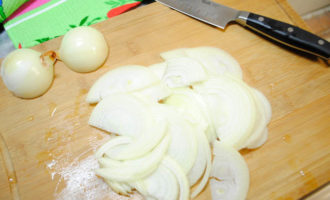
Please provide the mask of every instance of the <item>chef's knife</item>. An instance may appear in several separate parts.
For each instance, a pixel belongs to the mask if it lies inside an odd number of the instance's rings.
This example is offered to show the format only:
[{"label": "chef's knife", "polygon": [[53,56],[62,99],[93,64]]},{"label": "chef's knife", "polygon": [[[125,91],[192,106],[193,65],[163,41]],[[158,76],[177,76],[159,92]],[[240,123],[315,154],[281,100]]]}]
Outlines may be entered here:
[{"label": "chef's knife", "polygon": [[299,50],[318,56],[327,60],[330,58],[330,43],[327,41],[307,31],[295,26],[269,18],[264,16],[249,12],[237,10],[214,2],[209,0],[155,0],[178,11],[197,19],[220,28],[224,29],[229,22],[235,21],[276,41]]}]

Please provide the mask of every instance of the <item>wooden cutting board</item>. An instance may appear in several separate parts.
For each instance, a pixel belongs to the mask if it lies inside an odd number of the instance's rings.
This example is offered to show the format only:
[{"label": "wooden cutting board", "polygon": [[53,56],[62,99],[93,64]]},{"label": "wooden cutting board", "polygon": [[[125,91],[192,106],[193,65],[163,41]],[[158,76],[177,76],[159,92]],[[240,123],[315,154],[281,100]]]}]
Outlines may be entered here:
[{"label": "wooden cutting board", "polygon": [[[113,194],[104,183],[92,173],[97,164],[93,156],[94,151],[109,138],[108,134],[100,130],[90,127],[87,123],[91,112],[94,107],[87,104],[84,100],[89,89],[96,79],[109,70],[125,64],[138,64],[147,66],[160,61],[159,53],[169,50],[182,47],[213,46],[221,48],[233,55],[241,64],[244,74],[244,79],[251,85],[262,91],[270,100],[273,110],[273,116],[269,128],[269,138],[266,144],[257,150],[242,151],[250,169],[251,183],[247,199],[287,199],[298,199],[330,181],[330,69],[317,60],[300,53],[294,52],[273,43],[235,24],[230,25],[223,31],[190,18],[157,3],[153,3],[95,25],[105,36],[110,46],[110,55],[105,65],[94,73],[81,74],[71,71],[60,62],[55,63],[55,79],[49,91],[40,98],[25,100],[14,97],[5,87],[1,80],[0,87],[0,145],[1,149],[0,166],[0,199],[113,199],[129,199]],[[299,16],[283,0],[246,0],[224,0],[220,2],[236,8],[255,12],[306,28]],[[62,38],[57,38],[33,48],[40,51],[57,50]],[[208,187],[197,199],[202,200],[211,199]],[[130,199],[141,199],[137,194]]]}]

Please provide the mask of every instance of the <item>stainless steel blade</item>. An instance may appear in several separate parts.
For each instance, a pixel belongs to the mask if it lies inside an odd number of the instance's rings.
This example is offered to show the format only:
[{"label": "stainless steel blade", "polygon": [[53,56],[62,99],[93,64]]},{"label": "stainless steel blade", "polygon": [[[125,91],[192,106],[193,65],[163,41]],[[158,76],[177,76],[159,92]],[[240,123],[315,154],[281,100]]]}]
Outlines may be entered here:
[{"label": "stainless steel blade", "polygon": [[187,15],[192,17],[220,28],[224,29],[229,22],[234,21],[239,17],[240,11],[233,9],[229,7],[218,4],[209,0],[156,0],[156,1],[174,9]]}]

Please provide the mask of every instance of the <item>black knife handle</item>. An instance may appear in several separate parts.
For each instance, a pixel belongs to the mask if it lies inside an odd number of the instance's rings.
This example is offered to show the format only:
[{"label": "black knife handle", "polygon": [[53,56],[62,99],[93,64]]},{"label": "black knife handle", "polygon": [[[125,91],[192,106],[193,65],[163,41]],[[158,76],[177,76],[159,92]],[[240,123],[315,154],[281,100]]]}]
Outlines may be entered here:
[{"label": "black knife handle", "polygon": [[330,58],[330,43],[326,40],[319,37],[307,31],[295,26],[282,22],[260,15],[253,13],[249,13],[247,18],[245,20],[245,25],[250,28],[274,40],[299,50],[321,57],[327,60]]}]

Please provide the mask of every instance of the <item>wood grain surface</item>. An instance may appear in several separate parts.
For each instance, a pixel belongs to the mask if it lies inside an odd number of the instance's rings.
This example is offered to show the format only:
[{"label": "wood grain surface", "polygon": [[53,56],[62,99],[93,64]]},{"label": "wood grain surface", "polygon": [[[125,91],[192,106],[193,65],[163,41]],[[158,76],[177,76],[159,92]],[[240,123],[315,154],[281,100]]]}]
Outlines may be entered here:
[{"label": "wood grain surface", "polygon": [[[298,199],[330,181],[330,73],[329,68],[314,58],[301,53],[295,52],[271,42],[236,24],[231,24],[223,31],[190,18],[157,3],[152,3],[93,26],[104,34],[110,47],[109,57],[104,66],[95,72],[82,74],[71,71],[60,62],[56,62],[54,83],[46,94],[36,99],[25,100],[14,97],[0,81],[0,146],[1,150],[0,165],[0,199],[20,199],[24,200],[49,199],[142,199],[137,193],[129,197],[121,197],[110,191],[105,183],[94,175],[93,170],[98,166],[92,153],[110,137],[106,132],[90,127],[87,123],[93,107],[84,101],[87,92],[96,79],[109,70],[127,64],[138,64],[147,66],[160,61],[159,53],[169,50],[182,47],[213,46],[221,48],[233,55],[241,65],[244,73],[244,80],[264,93],[272,103],[273,115],[269,128],[269,138],[266,144],[257,150],[242,150],[250,170],[251,181],[248,199],[253,200],[277,199],[281,200]],[[221,2],[235,8],[254,12],[306,28],[303,22],[284,0],[244,0],[221,0]],[[33,48],[40,51],[57,50],[62,38],[60,37]],[[196,200],[210,199],[209,186]]]}]

